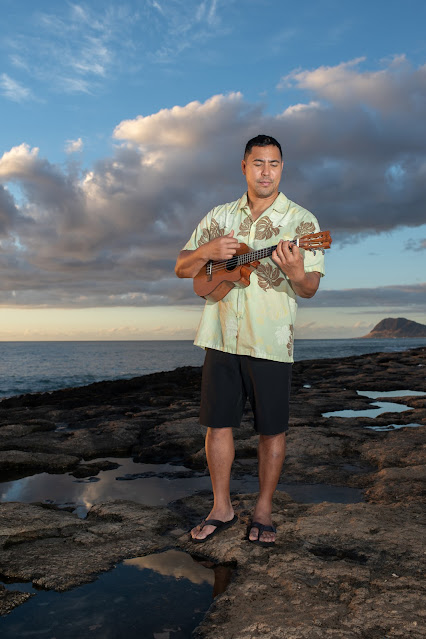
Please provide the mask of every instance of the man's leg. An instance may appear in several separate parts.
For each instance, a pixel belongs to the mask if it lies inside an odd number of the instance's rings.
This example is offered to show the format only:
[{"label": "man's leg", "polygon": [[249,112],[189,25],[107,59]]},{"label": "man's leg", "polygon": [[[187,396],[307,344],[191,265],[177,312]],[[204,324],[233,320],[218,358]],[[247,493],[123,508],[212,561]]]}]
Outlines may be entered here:
[{"label": "man's leg", "polygon": [[[271,513],[272,511],[272,498],[279,480],[285,456],[285,433],[281,433],[276,435],[259,435],[258,456],[259,489],[259,495],[253,516],[253,521],[266,525],[272,525]],[[265,542],[275,542],[275,533],[264,531],[260,537],[260,541]],[[249,539],[253,541],[259,538],[259,530],[256,528],[251,528],[249,535]]]},{"label": "man's leg", "polygon": [[[208,428],[205,441],[207,461],[212,484],[214,499],[214,506],[206,519],[215,519],[226,522],[233,518],[234,513],[230,498],[230,483],[231,467],[234,459],[235,453],[232,428]],[[202,539],[209,535],[215,530],[215,526],[206,525],[200,531],[200,526],[197,526],[190,531],[193,538]]]}]

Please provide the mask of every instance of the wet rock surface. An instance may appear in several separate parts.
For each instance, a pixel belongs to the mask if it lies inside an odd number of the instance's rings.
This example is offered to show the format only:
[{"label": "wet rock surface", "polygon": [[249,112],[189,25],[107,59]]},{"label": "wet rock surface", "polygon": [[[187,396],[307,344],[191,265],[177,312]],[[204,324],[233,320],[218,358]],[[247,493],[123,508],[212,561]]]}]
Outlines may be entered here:
[{"label": "wet rock surface", "polygon": [[[381,353],[338,359],[302,361],[294,364],[290,429],[287,439],[287,456],[281,481],[298,484],[326,484],[364,490],[364,503],[297,503],[284,493],[276,494],[273,519],[278,528],[278,541],[272,549],[251,544],[244,538],[256,495],[233,495],[238,524],[203,544],[192,545],[184,532],[210,512],[211,495],[201,492],[163,507],[149,507],[129,501],[109,501],[92,506],[85,520],[66,509],[41,504],[0,503],[0,573],[3,581],[32,582],[35,586],[62,591],[90,581],[123,559],[177,547],[208,560],[237,566],[227,591],[218,597],[194,635],[200,638],[336,638],[425,637],[425,612],[421,575],[425,558],[424,535],[426,396],[407,395],[369,399],[355,391],[425,391],[426,348],[396,353]],[[185,367],[171,372],[159,373],[125,381],[97,383],[81,388],[11,398],[0,402],[0,480],[6,481],[38,472],[55,473],[69,472],[75,477],[92,477],[115,464],[101,457],[128,456],[145,463],[183,464],[196,475],[206,475],[204,433],[197,420],[200,389],[200,368]],[[257,440],[252,427],[251,413],[248,408],[240,427],[235,430],[236,454],[233,478],[257,475]],[[385,412],[377,417],[323,417],[323,413],[348,409],[355,411],[370,408],[381,400],[409,407],[403,412]],[[0,613],[5,614],[31,596],[0,587]],[[408,427],[380,432],[367,427],[393,425]]]}]

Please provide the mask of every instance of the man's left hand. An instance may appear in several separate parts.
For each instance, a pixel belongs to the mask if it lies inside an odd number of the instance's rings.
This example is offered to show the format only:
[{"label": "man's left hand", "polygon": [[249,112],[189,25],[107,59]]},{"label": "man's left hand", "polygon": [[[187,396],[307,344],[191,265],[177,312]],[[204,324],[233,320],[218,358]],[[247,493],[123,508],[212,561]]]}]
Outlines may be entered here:
[{"label": "man's left hand", "polygon": [[290,280],[296,284],[302,282],[305,276],[304,265],[304,261],[301,253],[298,247],[289,241],[280,240],[277,246],[276,250],[274,250],[271,256],[273,260],[280,268]]},{"label": "man's left hand", "polygon": [[315,295],[319,285],[320,275],[318,272],[311,272],[305,273],[304,266],[304,260],[298,247],[289,241],[280,240],[276,248],[273,252],[271,257],[288,278],[295,293],[301,297],[309,298]]}]

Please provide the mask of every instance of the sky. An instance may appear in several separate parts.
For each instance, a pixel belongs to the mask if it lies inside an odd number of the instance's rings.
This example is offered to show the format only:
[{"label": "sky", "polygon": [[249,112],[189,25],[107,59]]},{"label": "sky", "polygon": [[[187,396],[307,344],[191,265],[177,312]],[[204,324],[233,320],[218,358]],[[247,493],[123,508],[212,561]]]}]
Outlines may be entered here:
[{"label": "sky", "polygon": [[426,324],[426,37],[426,3],[422,0],[299,0],[153,0],[61,2],[54,0],[0,0],[0,340],[193,339],[200,315],[203,301],[192,292],[192,280],[178,280],[173,273],[176,257],[199,221],[213,206],[240,198],[246,187],[240,164],[246,140],[262,132],[280,140],[285,157],[281,190],[294,201],[311,211],[333,236],[333,245],[326,255],[326,274],[314,299],[300,301],[295,338],[361,337],[384,317],[403,317]]}]

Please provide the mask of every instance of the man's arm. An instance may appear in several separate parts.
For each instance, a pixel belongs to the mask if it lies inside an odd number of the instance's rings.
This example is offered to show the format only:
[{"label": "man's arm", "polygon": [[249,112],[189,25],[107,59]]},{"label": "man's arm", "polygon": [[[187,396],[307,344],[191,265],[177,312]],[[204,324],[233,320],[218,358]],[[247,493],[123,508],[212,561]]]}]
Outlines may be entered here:
[{"label": "man's arm", "polygon": [[289,246],[289,241],[280,240],[276,250],[271,254],[274,261],[286,275],[290,281],[292,287],[296,294],[304,298],[310,298],[314,296],[319,286],[320,278],[320,273],[315,271],[309,272],[304,272],[304,261],[301,253],[298,247],[294,245]]},{"label": "man's arm", "polygon": [[233,237],[235,231],[231,231],[229,234],[215,239],[202,245],[194,250],[182,250],[178,256],[175,268],[176,275],[181,278],[191,278],[195,277],[203,266],[210,260],[227,260],[231,258],[235,255],[236,251],[240,245],[237,239]]}]

